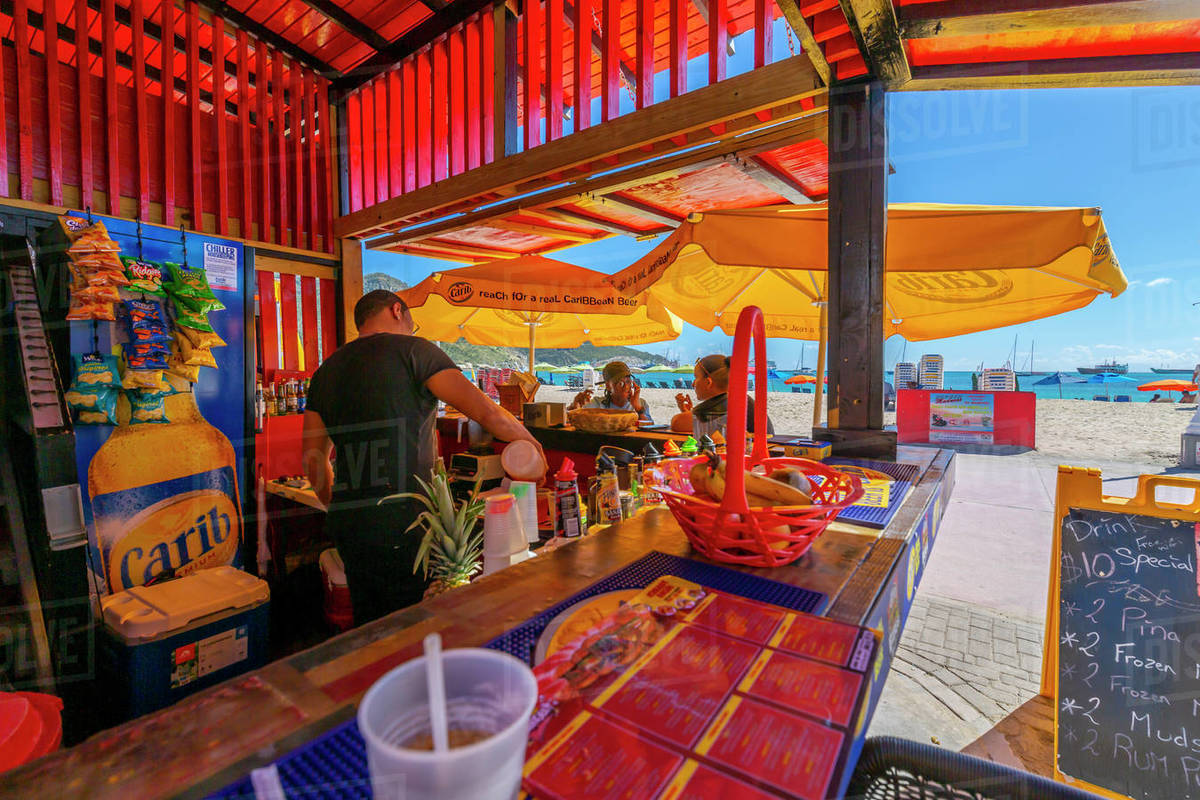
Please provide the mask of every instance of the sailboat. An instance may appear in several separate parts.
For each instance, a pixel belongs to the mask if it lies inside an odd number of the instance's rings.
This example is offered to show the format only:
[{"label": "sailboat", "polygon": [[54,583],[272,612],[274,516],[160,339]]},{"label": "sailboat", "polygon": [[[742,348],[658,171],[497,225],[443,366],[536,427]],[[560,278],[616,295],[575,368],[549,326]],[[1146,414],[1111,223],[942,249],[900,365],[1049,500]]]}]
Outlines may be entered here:
[{"label": "sailboat", "polygon": [[1035,342],[1031,342],[1031,346],[1028,364],[1028,371],[1016,371],[1016,376],[1041,376],[1050,374],[1046,371],[1036,371],[1033,369],[1034,363],[1034,346]]}]

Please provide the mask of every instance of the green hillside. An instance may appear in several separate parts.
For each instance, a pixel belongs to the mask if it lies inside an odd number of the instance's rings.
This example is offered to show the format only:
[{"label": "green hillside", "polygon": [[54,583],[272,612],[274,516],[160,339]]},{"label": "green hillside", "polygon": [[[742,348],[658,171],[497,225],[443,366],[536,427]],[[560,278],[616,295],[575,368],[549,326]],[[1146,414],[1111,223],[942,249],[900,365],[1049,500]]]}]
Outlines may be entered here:
[{"label": "green hillside", "polygon": [[[535,355],[537,361],[563,366],[584,362],[600,365],[613,360],[622,360],[634,365],[658,364],[669,363],[665,357],[639,349],[626,347],[597,347],[588,343],[576,348],[566,349],[537,349]],[[475,345],[461,340],[455,343],[440,343],[441,347],[458,363],[482,364],[525,368],[527,360],[527,350],[522,347],[506,347]],[[398,291],[409,288],[403,281],[380,271],[364,275],[364,291],[383,289]]]}]

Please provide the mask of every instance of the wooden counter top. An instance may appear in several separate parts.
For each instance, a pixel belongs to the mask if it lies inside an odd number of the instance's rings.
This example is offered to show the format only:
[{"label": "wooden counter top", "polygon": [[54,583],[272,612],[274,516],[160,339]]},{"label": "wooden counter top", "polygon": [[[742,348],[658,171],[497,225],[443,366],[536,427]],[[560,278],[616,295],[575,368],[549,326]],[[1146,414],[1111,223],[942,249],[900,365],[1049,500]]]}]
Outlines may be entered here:
[{"label": "wooden counter top", "polygon": [[[419,654],[424,635],[438,630],[446,647],[479,646],[653,550],[696,558],[671,514],[657,508],[578,541],[336,637],[320,645],[190,697],[169,708],[96,735],[80,744],[4,776],[0,796],[117,798],[200,797],[217,790],[350,718],[362,693],[387,670]],[[864,624],[877,609],[883,588],[907,551],[894,545],[913,542],[919,522],[953,484],[953,452],[921,448],[901,448],[900,459],[921,465],[923,475],[892,524],[882,532],[840,524],[830,528],[797,563],[773,570],[742,568],[747,572],[825,593],[829,599],[826,615]]]}]

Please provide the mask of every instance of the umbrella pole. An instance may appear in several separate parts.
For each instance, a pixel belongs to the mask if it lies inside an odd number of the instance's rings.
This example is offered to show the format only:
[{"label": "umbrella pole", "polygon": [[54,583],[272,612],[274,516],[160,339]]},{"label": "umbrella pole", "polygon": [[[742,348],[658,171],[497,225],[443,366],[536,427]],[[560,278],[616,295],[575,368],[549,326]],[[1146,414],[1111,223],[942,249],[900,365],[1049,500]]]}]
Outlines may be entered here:
[{"label": "umbrella pole", "polygon": [[528,360],[528,370],[531,375],[535,375],[534,367],[535,361],[535,324],[530,322],[529,326]]},{"label": "umbrella pole", "polygon": [[820,426],[822,414],[822,397],[824,386],[824,381],[827,339],[827,303],[821,301],[819,312],[819,336],[817,356],[816,379],[814,390],[814,402],[812,426],[814,429]]}]

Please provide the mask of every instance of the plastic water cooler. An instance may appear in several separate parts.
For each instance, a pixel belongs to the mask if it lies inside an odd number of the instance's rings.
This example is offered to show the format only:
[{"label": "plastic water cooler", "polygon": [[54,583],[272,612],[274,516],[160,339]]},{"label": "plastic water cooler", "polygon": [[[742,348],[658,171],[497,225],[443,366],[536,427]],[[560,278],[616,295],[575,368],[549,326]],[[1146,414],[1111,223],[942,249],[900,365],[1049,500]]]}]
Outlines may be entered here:
[{"label": "plastic water cooler", "polygon": [[114,704],[111,711],[120,718],[130,718],[158,710],[198,691],[267,663],[269,619],[269,591],[267,582],[233,567],[222,566],[156,585],[125,590],[101,599],[104,626],[98,645],[98,668]]}]

